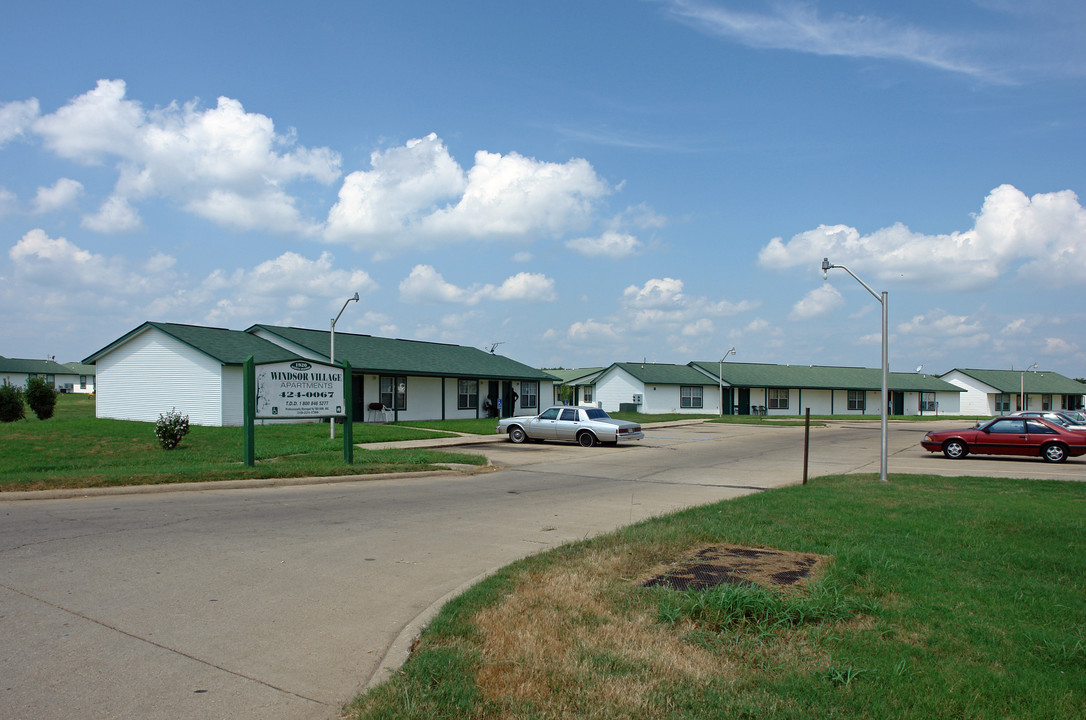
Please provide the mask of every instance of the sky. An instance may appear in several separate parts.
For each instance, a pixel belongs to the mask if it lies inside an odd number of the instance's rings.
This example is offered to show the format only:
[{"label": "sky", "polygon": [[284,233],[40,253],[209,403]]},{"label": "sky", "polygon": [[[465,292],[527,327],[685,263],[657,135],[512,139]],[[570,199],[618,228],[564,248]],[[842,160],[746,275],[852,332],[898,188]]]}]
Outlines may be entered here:
[{"label": "sky", "polygon": [[958,368],[1039,369],[1086,377],[1086,29],[1086,5],[1079,0],[921,0],[890,4],[861,0],[625,0],[324,2],[41,2],[9,4],[0,34],[0,356],[79,361],[149,320],[243,329],[257,323],[326,329],[341,310],[337,331],[475,346],[536,367],[587,367],[637,361],[673,363],[728,361],[880,367],[881,302],[843,269],[820,271],[823,258],[848,269],[875,293],[887,292],[890,370],[939,374]]}]

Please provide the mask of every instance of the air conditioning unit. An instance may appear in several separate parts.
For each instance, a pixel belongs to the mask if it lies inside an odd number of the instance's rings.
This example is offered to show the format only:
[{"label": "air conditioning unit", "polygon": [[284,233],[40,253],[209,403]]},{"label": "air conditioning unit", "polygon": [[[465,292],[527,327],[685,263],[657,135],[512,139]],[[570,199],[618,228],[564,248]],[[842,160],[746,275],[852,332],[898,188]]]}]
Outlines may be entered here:
[{"label": "air conditioning unit", "polygon": [[641,394],[633,394],[632,399],[633,403],[638,404],[643,404],[643,395]]}]

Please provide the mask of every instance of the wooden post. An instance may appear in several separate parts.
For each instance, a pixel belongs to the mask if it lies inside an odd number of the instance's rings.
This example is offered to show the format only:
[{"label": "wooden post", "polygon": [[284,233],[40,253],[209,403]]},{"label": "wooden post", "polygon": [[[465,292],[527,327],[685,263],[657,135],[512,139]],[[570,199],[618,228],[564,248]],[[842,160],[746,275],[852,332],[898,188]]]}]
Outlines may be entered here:
[{"label": "wooden post", "polygon": [[805,409],[805,422],[804,445],[803,470],[803,477],[802,484],[806,486],[808,479],[808,467],[809,445],[810,417],[810,409],[809,407]]}]

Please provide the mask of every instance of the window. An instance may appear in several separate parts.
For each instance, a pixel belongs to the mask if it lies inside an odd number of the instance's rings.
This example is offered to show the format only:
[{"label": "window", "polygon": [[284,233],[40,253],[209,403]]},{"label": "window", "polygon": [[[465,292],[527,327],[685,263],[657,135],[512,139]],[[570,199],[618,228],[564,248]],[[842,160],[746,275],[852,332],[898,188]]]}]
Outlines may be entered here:
[{"label": "window", "polygon": [[593,402],[593,386],[583,386],[583,396],[584,402],[589,403]]},{"label": "window", "polygon": [[848,390],[847,407],[849,411],[865,411],[866,407],[866,392],[861,390]]},{"label": "window", "polygon": [[402,376],[381,376],[379,381],[380,385],[380,393],[382,405],[387,408],[397,410],[407,410],[407,390],[406,377]]},{"label": "window", "polygon": [[1082,396],[1076,395],[1061,395],[1061,409],[1066,410],[1078,410],[1082,408]]},{"label": "window", "polygon": [[1052,410],[1052,397],[1051,393],[1046,395],[1042,395],[1042,411],[1048,411]]},{"label": "window", "polygon": [[1042,423],[1031,419],[1027,419],[1026,424],[1027,432],[1031,434],[1058,434],[1057,431]]},{"label": "window", "polygon": [[81,375],[79,380],[80,384],[80,389],[85,390],[87,386],[87,376],[85,375]]},{"label": "window", "polygon": [[522,381],[521,385],[520,404],[522,408],[536,408],[538,405],[538,389],[539,385],[538,381]]},{"label": "window", "polygon": [[789,393],[788,389],[778,389],[772,388],[768,390],[768,409],[788,409],[789,405]]},{"label": "window", "polygon": [[989,433],[1008,434],[1025,434],[1025,419],[1003,419],[994,422],[988,426]]},{"label": "window", "polygon": [[703,388],[699,386],[680,386],[680,408],[703,408]]},{"label": "window", "polygon": [[999,413],[1010,412],[1010,408],[1011,404],[1010,399],[1010,394],[995,394],[995,412]]},{"label": "window", "polygon": [[568,408],[562,410],[560,415],[559,420],[564,421],[579,421],[578,413],[577,409]]},{"label": "window", "polygon": [[550,408],[538,417],[541,420],[556,420],[558,416],[560,409],[558,408]]},{"label": "window", "polygon": [[476,409],[478,406],[478,380],[468,379],[460,379],[458,382],[458,409]]},{"label": "window", "polygon": [[936,409],[936,393],[932,392],[922,392],[920,400],[920,412],[934,412]]}]

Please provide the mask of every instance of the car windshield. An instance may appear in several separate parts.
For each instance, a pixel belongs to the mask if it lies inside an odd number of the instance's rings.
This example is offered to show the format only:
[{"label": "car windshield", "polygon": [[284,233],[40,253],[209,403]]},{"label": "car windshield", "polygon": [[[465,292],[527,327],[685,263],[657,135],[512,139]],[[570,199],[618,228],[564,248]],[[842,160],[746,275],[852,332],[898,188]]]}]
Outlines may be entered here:
[{"label": "car windshield", "polygon": [[589,419],[597,420],[598,419],[609,419],[609,415],[601,409],[586,409],[585,411]]}]

